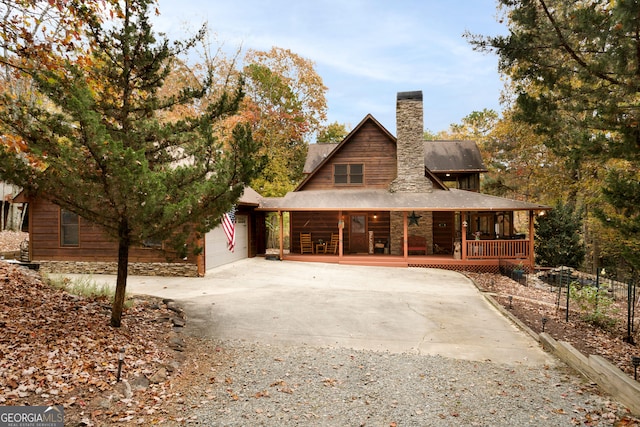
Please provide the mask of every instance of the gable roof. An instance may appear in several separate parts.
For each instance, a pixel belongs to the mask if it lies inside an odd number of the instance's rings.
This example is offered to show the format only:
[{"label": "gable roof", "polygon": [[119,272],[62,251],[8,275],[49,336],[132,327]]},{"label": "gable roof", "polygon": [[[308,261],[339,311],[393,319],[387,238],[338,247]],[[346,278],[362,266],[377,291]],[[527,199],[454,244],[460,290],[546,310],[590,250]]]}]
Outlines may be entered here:
[{"label": "gable roof", "polygon": [[307,175],[294,191],[289,192],[283,197],[262,199],[258,210],[269,211],[321,211],[354,210],[372,211],[381,210],[396,211],[417,210],[440,211],[497,211],[546,210],[551,209],[544,205],[507,199],[475,192],[449,188],[439,179],[436,173],[456,173],[487,172],[477,145],[472,141],[424,141],[425,176],[434,183],[433,190],[427,193],[393,192],[386,189],[357,188],[347,189],[302,190],[306,183],[347,144],[351,141],[364,125],[370,122],[383,132],[393,144],[397,146],[397,139],[369,113],[339,144],[310,144],[304,171]]},{"label": "gable roof", "polygon": [[424,146],[424,156],[425,166],[434,173],[488,172],[483,162],[481,154],[475,142],[468,140],[436,140],[434,141],[425,141]]},{"label": "gable roof", "polygon": [[[470,140],[432,140],[424,142],[424,160],[428,176],[433,179],[436,173],[459,173],[464,172],[469,173],[473,172],[482,173],[487,172],[480,152],[475,142]],[[396,138],[383,128],[372,116],[368,115],[341,143],[321,143],[309,144],[308,151],[303,171],[307,175],[312,173],[341,146],[345,143],[345,140],[354,135],[356,130],[364,125],[367,118],[371,118],[391,138],[393,142],[397,142]]]},{"label": "gable roof", "polygon": [[[309,159],[309,153],[305,165],[305,172],[307,172],[307,165],[316,165],[313,169],[309,171],[307,175],[297,187],[293,191],[297,191],[303,187],[321,167],[324,164],[344,146],[349,143],[349,142],[367,122],[371,122],[390,138],[393,143],[396,144],[396,138],[370,114],[367,114],[359,124],[338,144],[310,144],[309,149],[313,145],[326,145],[333,146],[332,150],[320,148],[315,148],[311,150],[312,155],[314,155],[314,159]],[[323,150],[328,150],[324,154]]]}]

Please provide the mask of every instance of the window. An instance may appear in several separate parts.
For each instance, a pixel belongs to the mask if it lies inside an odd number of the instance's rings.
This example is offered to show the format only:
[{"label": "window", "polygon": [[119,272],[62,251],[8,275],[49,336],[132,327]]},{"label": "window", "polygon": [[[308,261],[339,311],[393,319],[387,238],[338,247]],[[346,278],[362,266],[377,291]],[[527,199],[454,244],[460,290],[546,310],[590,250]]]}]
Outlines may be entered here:
[{"label": "window", "polygon": [[513,212],[499,212],[495,213],[491,212],[475,212],[470,214],[469,221],[468,238],[471,238],[477,234],[479,237],[486,238],[507,238],[513,235]]},{"label": "window", "polygon": [[364,184],[364,164],[335,164],[334,167],[334,184]]},{"label": "window", "polygon": [[158,249],[162,249],[163,247],[163,241],[160,239],[156,237],[151,237],[153,238],[148,238],[144,240],[142,244],[144,248]]},{"label": "window", "polygon": [[479,192],[480,185],[479,182],[479,174],[470,174],[472,175],[463,176],[458,179],[458,188],[464,190]]},{"label": "window", "polygon": [[79,246],[79,219],[78,215],[65,209],[60,209],[60,242],[61,246]]}]

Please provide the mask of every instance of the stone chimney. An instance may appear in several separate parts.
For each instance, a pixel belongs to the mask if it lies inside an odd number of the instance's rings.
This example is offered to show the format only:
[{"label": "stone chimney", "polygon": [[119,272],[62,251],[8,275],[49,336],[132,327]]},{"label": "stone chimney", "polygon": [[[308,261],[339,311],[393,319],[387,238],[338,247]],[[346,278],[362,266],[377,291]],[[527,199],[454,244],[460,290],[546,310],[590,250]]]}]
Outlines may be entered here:
[{"label": "stone chimney", "polygon": [[418,193],[431,192],[433,187],[432,183],[425,175],[424,152],[423,98],[422,91],[414,91],[410,92],[398,92],[397,97],[396,122],[397,128],[397,178],[391,183],[390,192],[411,192]]}]

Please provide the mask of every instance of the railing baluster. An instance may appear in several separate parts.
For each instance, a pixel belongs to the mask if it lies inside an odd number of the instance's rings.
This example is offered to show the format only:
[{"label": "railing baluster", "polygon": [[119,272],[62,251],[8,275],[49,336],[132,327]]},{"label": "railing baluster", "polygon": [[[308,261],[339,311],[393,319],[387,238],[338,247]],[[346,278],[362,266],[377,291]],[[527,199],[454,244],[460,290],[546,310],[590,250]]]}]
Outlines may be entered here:
[{"label": "railing baluster", "polygon": [[529,256],[528,252],[529,248],[528,240],[467,240],[467,250],[468,258],[477,259],[494,259],[498,258],[511,259],[525,258]]}]

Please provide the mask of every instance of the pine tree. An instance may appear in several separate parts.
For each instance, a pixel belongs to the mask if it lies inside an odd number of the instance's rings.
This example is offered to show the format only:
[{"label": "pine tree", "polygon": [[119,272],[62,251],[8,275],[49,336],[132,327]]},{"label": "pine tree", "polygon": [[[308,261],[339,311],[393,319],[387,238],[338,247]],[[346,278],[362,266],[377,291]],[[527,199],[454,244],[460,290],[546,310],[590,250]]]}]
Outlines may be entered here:
[{"label": "pine tree", "polygon": [[[509,28],[509,34],[492,37],[469,37],[478,50],[495,51],[499,56],[499,68],[512,80],[516,112],[515,119],[532,124],[537,132],[544,135],[544,144],[568,164],[567,175],[577,183],[581,175],[595,175],[593,165],[599,164],[604,170],[611,173],[602,186],[604,194],[618,191],[625,184],[616,182],[620,175],[616,172],[618,162],[628,162],[628,169],[634,172],[626,177],[635,181],[634,186],[640,186],[637,172],[640,168],[640,86],[638,78],[640,67],[640,42],[638,37],[640,25],[640,2],[599,0],[574,2],[562,0],[498,0]],[[618,231],[634,229],[633,218],[624,226],[626,219],[621,217],[616,221],[607,221],[608,215],[601,215],[604,225]],[[605,209],[615,212],[625,209],[624,193],[619,197],[604,197],[605,202],[612,204]],[[568,196],[570,201],[593,199],[594,195],[575,186],[575,193]],[[640,265],[636,257],[624,259],[638,269]],[[628,237],[620,232],[620,242]]]},{"label": "pine tree", "polygon": [[[215,102],[205,103],[203,99],[211,99],[215,87],[211,72],[203,74],[195,85],[182,87],[175,95],[160,96],[160,90],[180,59],[204,33],[189,41],[170,45],[167,40],[157,41],[148,18],[153,0],[128,0],[113,10],[113,20],[104,25],[93,15],[83,15],[87,51],[78,50],[73,61],[61,57],[55,65],[47,61],[47,67],[32,67],[27,70],[37,89],[47,101],[31,105],[14,96],[5,95],[1,98],[0,123],[4,135],[0,149],[0,178],[23,187],[27,194],[45,198],[99,226],[118,241],[118,277],[111,319],[111,326],[120,327],[126,287],[129,247],[150,239],[166,239],[178,232],[205,231],[213,227],[241,194],[243,188],[255,175],[253,153],[257,150],[247,126],[238,125],[233,128],[231,137],[224,140],[217,137],[216,127],[236,112],[243,95],[240,83],[224,90],[216,89]],[[168,119],[168,113],[182,107],[187,111],[180,119]]]},{"label": "pine tree", "polygon": [[572,205],[559,202],[546,215],[538,218],[535,225],[535,257],[538,264],[551,267],[564,266],[578,268],[584,263],[585,251],[581,238],[582,220],[582,214]]}]

